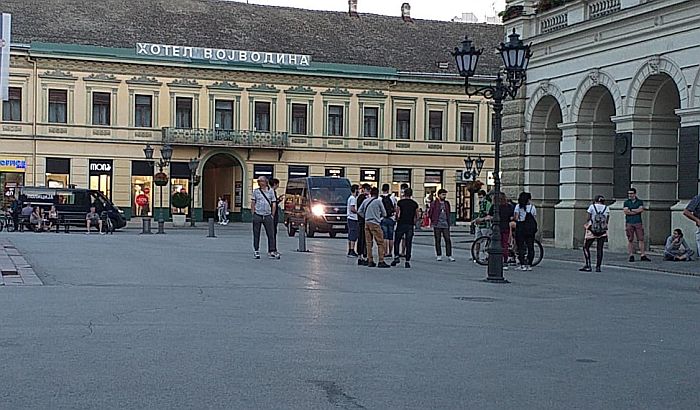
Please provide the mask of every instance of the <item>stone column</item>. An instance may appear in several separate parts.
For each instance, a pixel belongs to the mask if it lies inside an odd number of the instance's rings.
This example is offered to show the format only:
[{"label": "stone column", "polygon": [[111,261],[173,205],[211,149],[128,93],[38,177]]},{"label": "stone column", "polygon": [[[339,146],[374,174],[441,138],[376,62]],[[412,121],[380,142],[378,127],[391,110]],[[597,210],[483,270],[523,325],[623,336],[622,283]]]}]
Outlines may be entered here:
[{"label": "stone column", "polygon": [[679,133],[679,158],[678,163],[679,169],[678,184],[678,202],[671,207],[671,229],[679,228],[682,229],[688,243],[692,245],[693,234],[697,229],[693,222],[683,215],[683,211],[692,197],[700,192],[700,108],[692,108],[694,109],[676,110],[676,114],[681,117],[681,127]]},{"label": "stone column", "polygon": [[549,238],[554,237],[555,221],[555,207],[559,201],[560,148],[561,132],[556,128],[556,135],[550,135],[552,131],[541,129],[527,133],[527,142],[525,148],[525,190],[531,193],[533,197],[533,202],[537,208],[539,227],[539,233],[544,237]]},{"label": "stone column", "polygon": [[[525,181],[525,148],[526,138],[524,132],[524,115],[527,101],[523,98],[519,98],[515,100],[507,99],[504,103],[502,126],[501,153],[501,162],[500,166],[502,175],[501,179],[502,189],[509,197],[515,197],[524,189]],[[525,87],[523,87],[519,95],[525,95]]]}]

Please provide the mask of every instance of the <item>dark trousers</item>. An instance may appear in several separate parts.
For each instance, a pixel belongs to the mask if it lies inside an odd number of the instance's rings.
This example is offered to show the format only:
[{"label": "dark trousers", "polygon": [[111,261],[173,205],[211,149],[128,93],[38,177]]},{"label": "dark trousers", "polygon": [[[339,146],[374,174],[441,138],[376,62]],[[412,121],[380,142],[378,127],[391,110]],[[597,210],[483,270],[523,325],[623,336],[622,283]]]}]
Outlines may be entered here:
[{"label": "dark trousers", "polygon": [[414,225],[412,224],[410,225],[398,225],[395,232],[394,245],[394,257],[399,259],[400,255],[400,247],[402,239],[405,240],[405,248],[406,250],[405,255],[406,261],[410,261],[412,253],[412,244],[414,233]]},{"label": "dark trousers", "polygon": [[366,242],[365,225],[364,220],[359,221],[359,227],[358,238],[356,246],[356,253],[361,256],[365,258],[367,257],[367,249]]},{"label": "dark trousers", "polygon": [[585,240],[583,250],[586,266],[591,267],[591,254],[590,249],[593,242],[597,241],[597,245],[596,249],[597,251],[597,255],[596,267],[600,268],[602,263],[603,255],[604,244],[606,239],[605,237],[601,237],[597,238],[591,238]]},{"label": "dark trousers", "polygon": [[446,255],[450,258],[452,255],[452,247],[449,228],[434,228],[434,237],[436,256],[442,256],[441,244],[441,240],[443,237],[445,241]]},{"label": "dark trousers", "polygon": [[254,213],[253,218],[253,246],[255,251],[259,251],[260,235],[261,231],[261,227],[264,226],[268,242],[268,252],[277,252],[276,245],[276,236],[274,232],[274,223],[273,219],[271,215],[262,216]]},{"label": "dark trousers", "polygon": [[533,262],[534,258],[534,247],[535,235],[529,235],[516,229],[516,233],[515,237],[518,256],[518,258],[520,265],[527,265],[531,266]]}]

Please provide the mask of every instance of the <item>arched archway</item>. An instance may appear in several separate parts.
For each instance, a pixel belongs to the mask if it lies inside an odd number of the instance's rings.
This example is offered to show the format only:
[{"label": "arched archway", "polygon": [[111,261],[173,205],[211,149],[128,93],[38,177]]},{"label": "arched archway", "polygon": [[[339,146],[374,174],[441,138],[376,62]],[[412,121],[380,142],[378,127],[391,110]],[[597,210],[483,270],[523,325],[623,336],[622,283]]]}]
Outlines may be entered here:
[{"label": "arched archway", "polygon": [[201,174],[202,178],[201,183],[201,205],[202,213],[204,218],[217,218],[217,207],[218,197],[222,197],[227,201],[230,213],[231,220],[240,221],[244,197],[244,169],[239,159],[230,153],[222,152],[218,152],[206,158],[202,165]]},{"label": "arched archway", "polygon": [[560,145],[562,137],[562,133],[558,125],[562,123],[562,110],[558,100],[549,94],[539,100],[534,107],[527,136],[525,159],[525,190],[530,192],[537,207],[540,221],[540,231],[545,238],[552,238],[555,234],[555,212],[554,208],[559,201],[560,177]]},{"label": "arched archway", "polygon": [[662,245],[671,231],[671,207],[677,203],[678,195],[678,136],[680,125],[680,118],[675,114],[675,110],[681,107],[681,97],[678,90],[678,86],[670,75],[665,73],[649,75],[643,82],[632,104],[633,110],[632,161],[631,165],[632,171],[631,185],[637,189],[639,197],[643,199],[648,210],[643,216],[649,241],[654,245]]}]

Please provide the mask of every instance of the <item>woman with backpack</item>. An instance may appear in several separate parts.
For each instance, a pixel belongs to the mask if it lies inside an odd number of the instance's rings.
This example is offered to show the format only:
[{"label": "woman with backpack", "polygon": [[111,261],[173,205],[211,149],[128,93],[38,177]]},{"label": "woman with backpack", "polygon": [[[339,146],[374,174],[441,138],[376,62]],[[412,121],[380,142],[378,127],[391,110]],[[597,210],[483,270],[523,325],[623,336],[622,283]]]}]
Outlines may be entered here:
[{"label": "woman with backpack", "polygon": [[534,258],[534,247],[535,235],[537,231],[537,223],[535,219],[536,213],[536,208],[531,202],[532,195],[527,192],[521,192],[518,198],[518,202],[515,207],[513,217],[516,222],[515,237],[520,269],[524,271],[531,271]]},{"label": "woman with backpack", "polygon": [[596,272],[601,272],[601,267],[603,256],[603,252],[604,244],[607,240],[608,235],[609,209],[605,204],[605,197],[598,194],[595,198],[594,203],[590,205],[587,211],[588,216],[586,224],[584,226],[585,230],[584,245],[583,250],[585,262],[585,266],[579,269],[579,271],[588,272],[592,272],[591,263],[591,254],[590,249],[593,242],[596,242],[597,255],[596,266]]}]

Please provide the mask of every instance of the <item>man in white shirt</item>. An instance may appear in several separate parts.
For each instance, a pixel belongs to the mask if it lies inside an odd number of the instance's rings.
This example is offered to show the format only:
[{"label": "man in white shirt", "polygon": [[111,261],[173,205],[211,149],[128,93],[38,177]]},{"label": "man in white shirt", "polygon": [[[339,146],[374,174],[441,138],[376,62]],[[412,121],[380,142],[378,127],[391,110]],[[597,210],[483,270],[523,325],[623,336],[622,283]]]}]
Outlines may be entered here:
[{"label": "man in white shirt", "polygon": [[351,186],[351,194],[348,198],[347,203],[347,215],[348,237],[348,250],[347,257],[357,257],[358,255],[355,251],[355,246],[359,233],[359,224],[357,212],[357,198],[359,191],[359,185],[355,184]]}]

